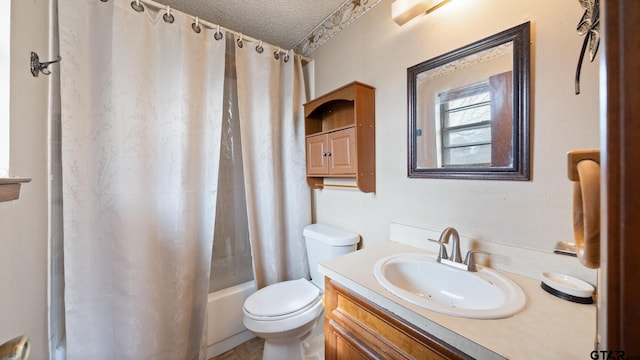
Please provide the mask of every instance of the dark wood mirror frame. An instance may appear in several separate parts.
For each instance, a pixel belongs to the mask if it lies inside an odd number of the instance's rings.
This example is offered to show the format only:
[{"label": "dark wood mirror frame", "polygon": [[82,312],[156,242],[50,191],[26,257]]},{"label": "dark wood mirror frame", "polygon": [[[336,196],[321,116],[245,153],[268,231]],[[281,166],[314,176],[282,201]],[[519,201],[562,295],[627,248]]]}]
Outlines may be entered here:
[{"label": "dark wood mirror frame", "polygon": [[[530,174],[530,34],[530,22],[522,24],[471,44],[413,66],[407,69],[408,97],[408,177],[414,178],[486,179],[491,180],[530,180]],[[452,62],[511,41],[513,41],[513,117],[512,139],[513,159],[511,166],[505,167],[466,167],[444,168],[421,168],[417,166],[417,141],[415,135],[417,131],[417,80],[419,74]]]}]

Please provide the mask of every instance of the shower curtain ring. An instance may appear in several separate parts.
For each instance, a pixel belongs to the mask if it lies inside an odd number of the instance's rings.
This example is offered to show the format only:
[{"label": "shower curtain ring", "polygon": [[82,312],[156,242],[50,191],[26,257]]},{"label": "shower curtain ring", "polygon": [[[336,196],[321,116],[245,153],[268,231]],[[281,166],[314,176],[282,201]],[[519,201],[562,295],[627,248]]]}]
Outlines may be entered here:
[{"label": "shower curtain ring", "polygon": [[285,63],[289,61],[290,56],[289,55],[289,50],[287,50],[286,54],[285,52],[284,61]]},{"label": "shower curtain ring", "polygon": [[201,32],[201,29],[199,23],[199,17],[197,16],[195,17],[195,21],[192,25],[192,28],[194,32],[199,33]]},{"label": "shower curtain ring", "polygon": [[258,45],[255,47],[257,48],[255,48],[258,53],[263,53],[264,49],[262,45],[262,41],[260,40]]},{"label": "shower curtain ring", "polygon": [[241,32],[239,39],[237,40],[237,44],[239,48],[243,48],[243,35]]},{"label": "shower curtain ring", "polygon": [[216,31],[214,35],[214,39],[217,40],[221,40],[223,36],[220,30],[220,26],[218,23]]},{"label": "shower curtain ring", "polygon": [[169,5],[168,4],[166,8],[166,12],[163,16],[164,21],[168,23],[173,23],[175,19],[173,15],[171,13],[171,9]]},{"label": "shower curtain ring", "polygon": [[274,53],[274,58],[277,60],[279,60],[280,56],[280,52],[281,50],[279,46],[276,51]]},{"label": "shower curtain ring", "polygon": [[142,12],[144,11],[144,7],[140,2],[140,0],[135,0],[131,2],[131,7],[137,12]]}]

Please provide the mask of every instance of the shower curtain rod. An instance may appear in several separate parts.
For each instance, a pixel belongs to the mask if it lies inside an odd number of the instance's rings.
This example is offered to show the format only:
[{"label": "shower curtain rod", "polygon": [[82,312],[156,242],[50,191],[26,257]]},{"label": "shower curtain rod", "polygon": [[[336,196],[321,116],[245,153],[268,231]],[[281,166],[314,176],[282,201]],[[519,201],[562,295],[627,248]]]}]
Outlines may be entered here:
[{"label": "shower curtain rod", "polygon": [[[159,10],[166,9],[166,15],[171,15],[171,12],[177,12],[185,14],[193,18],[194,22],[191,27],[197,32],[196,28],[201,24],[210,29],[220,31],[221,29],[230,32],[236,36],[237,40],[253,42],[258,44],[257,49],[263,45],[261,44],[267,44],[276,48],[277,49],[275,53],[279,54],[288,55],[289,51],[293,52],[296,55],[300,56],[303,62],[307,63],[311,62],[311,58],[300,54],[296,54],[292,49],[282,49],[281,47],[266,43],[261,40],[243,34],[222,26],[203,20],[196,16],[191,15],[178,10],[173,9],[169,5],[165,5],[152,0],[132,0],[131,5],[134,10],[138,11],[134,6],[140,6],[141,3],[155,8]],[[99,0],[106,3],[109,0]],[[143,9],[139,11],[145,11]]]}]

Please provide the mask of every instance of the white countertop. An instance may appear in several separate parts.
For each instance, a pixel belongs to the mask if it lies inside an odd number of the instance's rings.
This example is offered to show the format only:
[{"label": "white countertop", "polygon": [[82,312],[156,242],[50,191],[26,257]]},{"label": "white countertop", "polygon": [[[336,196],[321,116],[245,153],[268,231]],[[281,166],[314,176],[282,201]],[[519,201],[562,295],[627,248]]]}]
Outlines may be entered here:
[{"label": "white countertop", "polygon": [[380,259],[386,256],[399,253],[429,253],[431,252],[392,241],[387,241],[322,263],[318,266],[321,273],[346,287],[355,293],[447,343],[478,359],[542,359],[546,358],[561,359],[588,359],[594,345],[596,330],[596,306],[572,303],[553,296],[541,289],[540,280],[503,271],[496,270],[518,284],[526,294],[527,302],[523,310],[510,318],[485,320],[461,318],[445,315],[421,308],[396,297],[381,286],[375,278],[373,272],[374,264]]}]

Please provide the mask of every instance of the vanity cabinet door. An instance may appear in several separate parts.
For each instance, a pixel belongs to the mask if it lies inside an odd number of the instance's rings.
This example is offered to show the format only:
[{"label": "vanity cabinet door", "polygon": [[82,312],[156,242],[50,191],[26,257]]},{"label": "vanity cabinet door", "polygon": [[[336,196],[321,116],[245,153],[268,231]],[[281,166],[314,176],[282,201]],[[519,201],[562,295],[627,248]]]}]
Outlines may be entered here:
[{"label": "vanity cabinet door", "polygon": [[335,325],[335,323],[327,324],[325,321],[325,344],[331,343],[331,353],[328,353],[325,349],[325,360],[332,359],[364,360],[382,358],[379,354],[376,354],[367,349],[355,339],[340,331],[340,327]]},{"label": "vanity cabinet door", "polygon": [[325,285],[325,359],[329,360],[344,359],[472,359],[465,354],[425,332],[416,328],[402,320],[356,295],[327,278]]}]

